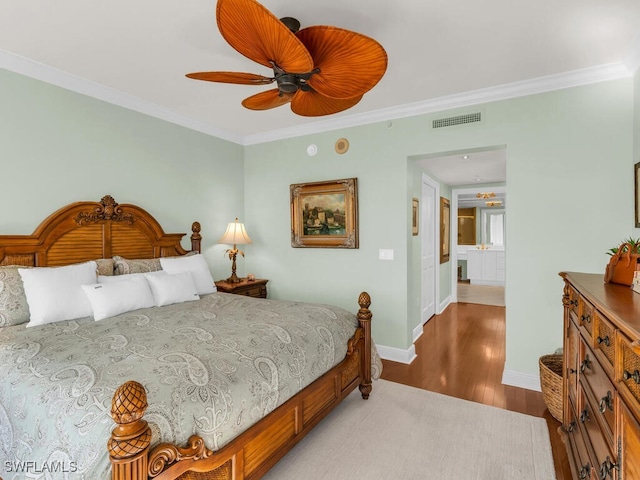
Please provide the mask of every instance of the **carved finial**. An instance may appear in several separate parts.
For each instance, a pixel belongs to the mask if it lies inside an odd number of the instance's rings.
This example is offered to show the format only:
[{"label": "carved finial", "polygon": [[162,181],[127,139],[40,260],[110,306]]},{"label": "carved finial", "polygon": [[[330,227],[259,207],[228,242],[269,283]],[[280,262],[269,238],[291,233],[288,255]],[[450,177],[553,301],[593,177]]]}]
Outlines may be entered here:
[{"label": "carved finial", "polygon": [[148,407],[145,389],[141,384],[135,381],[128,381],[122,385],[115,391],[112,402],[111,415],[115,422],[119,424],[131,423],[142,418],[147,407]]},{"label": "carved finial", "polygon": [[192,227],[191,244],[192,245],[191,250],[196,252],[201,253],[201,242],[202,238],[200,233],[201,229],[200,223],[196,221],[192,223]]},{"label": "carved finial", "polygon": [[111,416],[118,425],[113,430],[107,446],[111,458],[119,460],[142,456],[149,447],[151,439],[151,430],[146,421],[142,417],[148,405],[144,388],[139,382],[129,381],[117,388],[112,401]]},{"label": "carved finial", "polygon": [[76,217],[76,224],[83,225],[104,220],[110,220],[115,222],[119,222],[133,224],[135,219],[133,215],[124,213],[122,207],[109,195],[102,196],[102,198],[99,206],[95,207],[93,212],[80,212]]},{"label": "carved finial", "polygon": [[197,222],[193,222],[192,227],[192,238],[194,238],[201,239],[200,230],[201,232],[201,227],[200,223],[196,221]]},{"label": "carved finial", "polygon": [[359,295],[358,302],[358,303],[361,309],[368,309],[371,304],[371,300],[370,296],[367,292],[363,292]]}]

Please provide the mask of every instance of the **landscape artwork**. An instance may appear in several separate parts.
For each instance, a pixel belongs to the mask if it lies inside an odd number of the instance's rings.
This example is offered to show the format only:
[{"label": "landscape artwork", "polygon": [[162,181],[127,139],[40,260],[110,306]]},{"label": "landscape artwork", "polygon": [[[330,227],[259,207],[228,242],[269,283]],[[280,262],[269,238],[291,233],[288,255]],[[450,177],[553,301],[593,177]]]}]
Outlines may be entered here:
[{"label": "landscape artwork", "polygon": [[291,203],[291,245],[296,248],[305,247],[332,248],[358,248],[357,178],[346,179],[290,185]]},{"label": "landscape artwork", "polygon": [[322,195],[310,195],[301,197],[304,205],[303,216],[303,235],[343,235],[346,233],[345,210],[345,194],[326,194]]}]

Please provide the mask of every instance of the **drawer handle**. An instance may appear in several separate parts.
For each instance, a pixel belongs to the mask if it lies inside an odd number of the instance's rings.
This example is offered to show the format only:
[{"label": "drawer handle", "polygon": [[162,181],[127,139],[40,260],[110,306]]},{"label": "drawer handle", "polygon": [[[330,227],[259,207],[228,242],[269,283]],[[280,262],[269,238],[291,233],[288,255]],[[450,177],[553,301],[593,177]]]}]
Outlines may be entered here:
[{"label": "drawer handle", "polygon": [[610,458],[611,457],[607,456],[605,461],[601,464],[600,469],[600,474],[599,476],[600,480],[606,480],[607,476],[609,476],[613,478],[612,472],[614,468],[618,468],[617,464],[612,463]]},{"label": "drawer handle", "polygon": [[632,373],[628,372],[630,371],[625,370],[623,374],[624,381],[625,380],[633,379],[636,384],[640,384],[640,371],[636,370]]},{"label": "drawer handle", "polygon": [[584,315],[584,314],[580,317],[583,322],[590,323],[591,321],[591,319],[590,315]]},{"label": "drawer handle", "polygon": [[575,374],[579,371],[578,370],[571,368],[569,368],[569,373],[571,374]]},{"label": "drawer handle", "polygon": [[587,479],[589,475],[590,471],[591,468],[589,463],[588,463],[583,466],[582,467],[579,473],[579,479],[582,480]]},{"label": "drawer handle", "polygon": [[575,421],[573,421],[568,425],[567,430],[567,432],[570,433],[574,431],[576,429],[577,425]]},{"label": "drawer handle", "polygon": [[585,422],[590,420],[590,418],[589,413],[587,408],[585,408],[581,413],[579,418],[582,423],[586,423]]},{"label": "drawer handle", "polygon": [[598,344],[602,344],[603,342],[608,348],[610,345],[610,340],[608,334],[607,336],[603,338],[599,336],[598,335],[597,340]]},{"label": "drawer handle", "polygon": [[599,403],[599,409],[601,413],[605,413],[607,409],[613,411],[613,400],[612,396],[611,391],[608,391],[606,396],[601,398],[600,402]]},{"label": "drawer handle", "polygon": [[[583,373],[584,373],[586,369],[591,369],[591,362],[589,359],[588,355],[587,354],[585,358],[581,363],[580,368],[580,372]],[[640,376],[640,371],[639,374]]]},{"label": "drawer handle", "polygon": [[578,306],[578,301],[577,299],[573,299],[571,300],[570,300],[569,304],[576,307]]}]

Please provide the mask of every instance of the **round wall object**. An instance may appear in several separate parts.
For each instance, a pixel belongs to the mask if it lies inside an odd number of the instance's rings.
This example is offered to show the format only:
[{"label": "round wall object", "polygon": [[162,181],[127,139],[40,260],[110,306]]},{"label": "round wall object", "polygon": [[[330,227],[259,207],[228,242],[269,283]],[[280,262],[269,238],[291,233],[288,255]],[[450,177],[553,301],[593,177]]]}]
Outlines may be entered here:
[{"label": "round wall object", "polygon": [[309,156],[313,156],[316,155],[317,151],[318,151],[317,146],[318,145],[312,144],[307,147],[307,152]]},{"label": "round wall object", "polygon": [[345,138],[341,138],[336,141],[335,146],[335,151],[339,154],[343,154],[348,151],[349,147],[349,141]]}]

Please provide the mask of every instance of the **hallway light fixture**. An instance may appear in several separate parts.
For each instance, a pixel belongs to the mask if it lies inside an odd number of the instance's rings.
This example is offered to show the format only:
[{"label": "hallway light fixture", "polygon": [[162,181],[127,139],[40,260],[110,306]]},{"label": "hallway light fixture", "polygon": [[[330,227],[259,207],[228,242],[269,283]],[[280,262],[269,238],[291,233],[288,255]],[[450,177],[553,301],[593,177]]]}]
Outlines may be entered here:
[{"label": "hallway light fixture", "polygon": [[496,196],[497,195],[493,192],[481,192],[483,193],[478,193],[476,194],[476,198],[485,199],[491,198],[495,198]]}]

